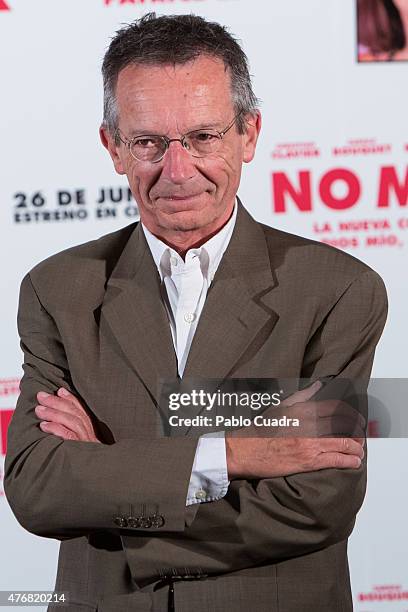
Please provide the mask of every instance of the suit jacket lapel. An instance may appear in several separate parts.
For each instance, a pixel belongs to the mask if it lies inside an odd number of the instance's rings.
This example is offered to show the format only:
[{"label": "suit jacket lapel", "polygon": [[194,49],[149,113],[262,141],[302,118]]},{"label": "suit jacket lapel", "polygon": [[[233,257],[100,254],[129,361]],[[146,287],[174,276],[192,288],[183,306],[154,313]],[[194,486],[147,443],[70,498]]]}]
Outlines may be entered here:
[{"label": "suit jacket lapel", "polygon": [[102,332],[116,342],[123,355],[148,389],[154,399],[158,399],[158,388],[159,380],[177,377],[177,364],[166,310],[161,298],[160,287],[160,278],[147,244],[140,224],[137,224],[109,279],[101,312],[101,326]]},{"label": "suit jacket lapel", "polygon": [[241,359],[252,350],[257,351],[269,334],[278,320],[278,314],[267,305],[265,299],[277,284],[271,269],[271,264],[264,234],[260,226],[239,203],[237,219],[233,234],[209,290],[188,358],[183,377],[215,378],[220,379],[232,376]]}]

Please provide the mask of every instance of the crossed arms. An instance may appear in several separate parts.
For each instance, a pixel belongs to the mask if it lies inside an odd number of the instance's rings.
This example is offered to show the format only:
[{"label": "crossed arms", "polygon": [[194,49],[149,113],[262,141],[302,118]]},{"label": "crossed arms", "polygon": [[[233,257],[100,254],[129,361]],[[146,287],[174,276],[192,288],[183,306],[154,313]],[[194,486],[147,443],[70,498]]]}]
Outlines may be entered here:
[{"label": "crossed arms", "polygon": [[[44,307],[28,275],[22,283],[19,328],[25,355],[24,373],[19,401],[9,429],[8,454],[6,460],[5,491],[16,517],[25,528],[39,535],[63,539],[89,534],[93,531],[116,529],[113,519],[119,512],[146,499],[157,505],[165,518],[164,526],[150,529],[149,534],[188,536],[199,516],[190,523],[185,504],[186,494],[197,443],[193,437],[152,439],[124,439],[111,444],[99,443],[74,387],[60,332],[54,320]],[[214,569],[235,570],[238,563],[249,564],[269,560],[274,561],[311,552],[341,540],[349,535],[365,492],[365,463],[361,440],[323,439],[249,439],[227,437],[228,467],[231,480],[230,491],[222,501],[206,505],[210,513],[222,508],[226,510],[221,522],[239,529],[243,553],[238,562],[237,547],[226,547],[214,562]],[[316,342],[310,342],[304,357],[304,377],[316,378],[334,375],[368,380],[376,345],[385,321],[386,303],[383,285],[376,273],[366,272],[353,283],[329,314]],[[128,535],[148,534],[142,528],[127,530]],[[71,394],[63,398],[62,388],[68,389]],[[37,394],[45,391],[49,393],[48,398]],[[41,415],[38,405],[46,407]]]}]

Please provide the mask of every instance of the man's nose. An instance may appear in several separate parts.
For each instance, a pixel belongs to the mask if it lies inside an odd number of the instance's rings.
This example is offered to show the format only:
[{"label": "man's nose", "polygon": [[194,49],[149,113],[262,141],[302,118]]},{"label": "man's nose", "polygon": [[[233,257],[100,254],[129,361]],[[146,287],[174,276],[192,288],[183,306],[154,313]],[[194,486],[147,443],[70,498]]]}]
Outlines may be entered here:
[{"label": "man's nose", "polygon": [[176,184],[182,184],[194,177],[197,172],[195,165],[195,160],[179,141],[172,141],[169,145],[162,162],[162,177]]}]

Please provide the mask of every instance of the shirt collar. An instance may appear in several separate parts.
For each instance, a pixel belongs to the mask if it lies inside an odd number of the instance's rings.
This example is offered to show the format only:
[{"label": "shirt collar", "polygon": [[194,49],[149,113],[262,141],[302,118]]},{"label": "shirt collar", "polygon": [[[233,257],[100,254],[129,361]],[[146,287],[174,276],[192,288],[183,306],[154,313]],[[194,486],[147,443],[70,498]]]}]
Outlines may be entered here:
[{"label": "shirt collar", "polygon": [[181,269],[188,264],[192,257],[199,255],[201,267],[204,276],[211,282],[231,238],[235,225],[237,213],[237,202],[235,202],[233,212],[230,219],[223,227],[223,228],[202,245],[197,248],[189,249],[186,254],[185,263],[177,252],[151,233],[141,221],[141,225],[147,241],[148,245],[162,281],[165,276],[171,276],[173,272],[176,268]]}]

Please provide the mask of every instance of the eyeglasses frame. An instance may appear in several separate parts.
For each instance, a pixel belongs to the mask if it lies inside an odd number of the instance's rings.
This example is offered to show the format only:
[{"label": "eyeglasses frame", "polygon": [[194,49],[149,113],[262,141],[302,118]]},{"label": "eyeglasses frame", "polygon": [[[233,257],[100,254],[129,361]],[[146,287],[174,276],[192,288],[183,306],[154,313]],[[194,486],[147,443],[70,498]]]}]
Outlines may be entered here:
[{"label": "eyeglasses frame", "polygon": [[[203,158],[208,155],[193,155],[185,145],[185,139],[191,134],[198,131],[201,131],[200,129],[192,130],[184,135],[180,138],[171,139],[164,135],[152,134],[143,134],[134,136],[132,139],[124,139],[119,128],[116,128],[115,135],[129,150],[130,154],[136,161],[143,162],[145,160],[140,160],[133,155],[131,147],[136,140],[141,137],[145,138],[152,137],[160,138],[165,144],[165,149],[162,156],[158,159],[148,163],[159,163],[164,157],[172,142],[180,142],[183,148],[190,153],[191,156],[197,158]],[[234,125],[239,117],[242,113],[242,111],[236,115],[231,123],[226,126],[222,131],[214,130],[221,141],[225,135]]]}]

